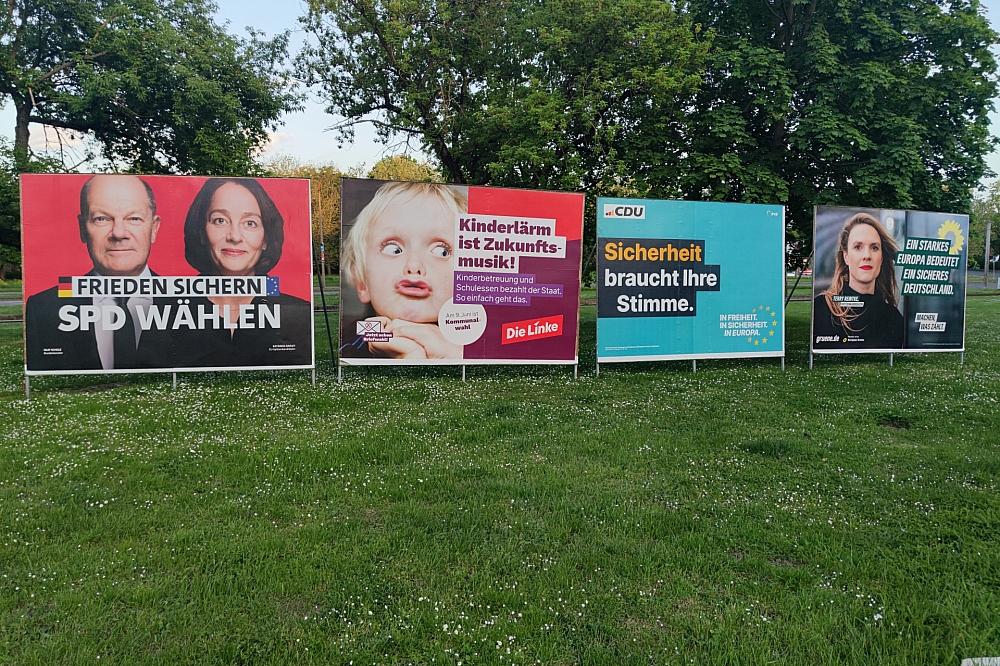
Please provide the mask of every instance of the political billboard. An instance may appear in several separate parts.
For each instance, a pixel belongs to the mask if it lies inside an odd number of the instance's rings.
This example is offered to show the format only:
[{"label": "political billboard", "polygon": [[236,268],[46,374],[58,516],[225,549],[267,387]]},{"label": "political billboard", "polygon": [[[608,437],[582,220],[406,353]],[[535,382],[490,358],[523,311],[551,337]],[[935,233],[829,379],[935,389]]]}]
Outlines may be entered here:
[{"label": "political billboard", "polygon": [[125,373],[209,370],[314,368],[309,180],[127,175],[26,174],[21,177],[25,374]]},{"label": "political billboard", "polygon": [[342,186],[340,363],[350,365],[405,364],[469,365],[474,364],[576,364],[584,195],[575,193],[344,178]]},{"label": "political billboard", "polygon": [[775,205],[612,198],[597,199],[597,357],[598,363],[702,358],[775,357],[784,355],[784,207]]},{"label": "political billboard", "polygon": [[866,353],[964,351],[967,244],[969,221],[968,215],[904,210],[818,206],[814,214],[814,236],[813,305],[810,349],[815,353]]}]

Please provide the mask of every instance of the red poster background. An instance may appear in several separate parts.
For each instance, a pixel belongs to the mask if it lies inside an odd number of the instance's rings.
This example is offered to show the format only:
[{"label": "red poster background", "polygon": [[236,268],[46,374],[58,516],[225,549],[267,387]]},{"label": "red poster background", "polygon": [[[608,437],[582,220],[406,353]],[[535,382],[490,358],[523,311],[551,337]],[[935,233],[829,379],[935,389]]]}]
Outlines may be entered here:
[{"label": "red poster background", "polygon": [[[480,359],[526,359],[575,361],[578,355],[578,331],[583,219],[585,199],[583,194],[549,191],[469,186],[469,214],[478,214],[551,218],[556,220],[556,235],[566,236],[566,257],[560,260],[525,257],[520,258],[520,272],[535,275],[539,283],[554,283],[563,285],[565,295],[562,299],[535,298],[530,307],[487,305],[488,321],[486,331],[479,340],[465,347],[465,360]],[[535,339],[517,344],[504,344],[504,324],[529,318],[551,319],[563,316],[564,325],[560,335]]]}]

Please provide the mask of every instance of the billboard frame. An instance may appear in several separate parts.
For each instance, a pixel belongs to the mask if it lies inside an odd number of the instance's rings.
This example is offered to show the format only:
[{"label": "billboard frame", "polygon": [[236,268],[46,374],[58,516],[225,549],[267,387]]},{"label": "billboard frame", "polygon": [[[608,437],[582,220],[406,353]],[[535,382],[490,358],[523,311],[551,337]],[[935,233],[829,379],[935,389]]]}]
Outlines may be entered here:
[{"label": "billboard frame", "polygon": [[[756,206],[764,205],[781,207],[781,251],[782,259],[780,271],[782,316],[780,337],[782,342],[781,351],[766,351],[745,353],[735,352],[686,353],[680,354],[601,357],[599,343],[596,352],[596,374],[600,375],[600,364],[613,364],[670,361],[692,361],[692,371],[697,372],[697,360],[771,358],[779,358],[781,369],[785,370],[785,360],[787,353],[786,342],[786,321],[784,300],[787,284],[785,261],[787,257],[786,236],[786,206],[782,204],[760,204],[744,202],[701,201],[682,199],[655,199],[636,197],[599,197],[595,209],[595,216],[600,216],[599,202],[609,200],[623,200],[638,202],[675,202],[697,204],[751,205]],[[595,223],[595,254],[594,259],[595,274],[600,281],[599,267],[600,237],[599,227]],[[597,289],[597,299],[600,300],[600,289]]]},{"label": "billboard frame", "polygon": [[[576,322],[573,359],[459,359],[428,359],[411,359],[403,361],[390,358],[345,358],[342,353],[345,310],[343,306],[345,285],[341,266],[339,278],[338,336],[337,367],[338,384],[343,382],[343,367],[375,367],[379,366],[398,367],[461,367],[463,382],[466,378],[466,367],[471,366],[573,366],[574,378],[578,377],[580,353],[580,317],[582,282],[583,246],[583,236],[585,229],[586,203],[586,193],[547,189],[477,185],[462,183],[438,183],[445,186],[523,192],[575,195],[583,198],[580,213],[580,259],[576,267]],[[340,258],[342,263],[345,230],[344,185],[346,180],[365,182],[404,183],[409,181],[390,180],[370,178],[345,177],[340,180],[341,198]]]},{"label": "billboard frame", "polygon": [[[23,312],[21,321],[22,335],[23,370],[26,399],[30,399],[31,390],[30,381],[32,377],[88,375],[162,375],[173,374],[173,387],[177,388],[177,374],[204,372],[262,371],[285,370],[311,370],[313,385],[316,378],[315,309],[313,282],[315,278],[314,243],[312,228],[311,181],[306,178],[278,177],[222,176],[136,173],[130,174],[88,172],[46,174],[19,173],[19,212],[21,219],[20,239],[21,247],[25,249],[25,199],[23,192],[25,177],[70,176],[83,176],[88,177],[126,175],[141,178],[198,180],[204,183],[213,178],[238,179],[260,181],[291,181],[304,182],[306,186],[306,200],[309,265],[309,308],[310,362],[285,365],[229,366],[124,368],[28,370],[27,307],[28,297],[26,281],[22,279],[21,291]],[[24,266],[24,260],[22,256],[22,271]]]},{"label": "billboard frame", "polygon": [[958,215],[970,217],[969,213],[955,213],[909,209],[897,209],[875,208],[864,206],[818,205],[813,205],[813,244],[812,275],[813,285],[810,300],[810,317],[808,367],[812,370],[814,363],[814,355],[822,356],[887,354],[889,367],[893,366],[894,354],[960,353],[960,364],[964,365],[965,345],[968,318],[966,309],[968,302],[968,256],[961,268],[964,276],[963,305],[963,322],[962,343],[960,348],[901,348],[889,349],[885,348],[867,349],[815,349],[815,304],[816,256],[817,216],[818,208],[850,210],[856,211],[863,210],[900,210],[906,213],[919,213],[941,215]]}]

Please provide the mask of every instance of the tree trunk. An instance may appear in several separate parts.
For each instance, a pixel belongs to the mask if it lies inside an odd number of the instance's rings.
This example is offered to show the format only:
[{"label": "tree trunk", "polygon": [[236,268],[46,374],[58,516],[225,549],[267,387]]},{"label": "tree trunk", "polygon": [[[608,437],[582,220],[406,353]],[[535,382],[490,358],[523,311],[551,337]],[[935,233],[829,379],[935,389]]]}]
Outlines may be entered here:
[{"label": "tree trunk", "polygon": [[443,140],[437,139],[433,144],[435,154],[446,172],[448,182],[459,184],[465,184],[466,180],[461,165],[457,159],[455,159],[450,150]]},{"label": "tree trunk", "polygon": [[27,164],[29,153],[29,144],[30,134],[29,127],[31,108],[29,100],[15,97],[14,101],[16,113],[15,134],[14,153],[16,166],[20,170]]}]

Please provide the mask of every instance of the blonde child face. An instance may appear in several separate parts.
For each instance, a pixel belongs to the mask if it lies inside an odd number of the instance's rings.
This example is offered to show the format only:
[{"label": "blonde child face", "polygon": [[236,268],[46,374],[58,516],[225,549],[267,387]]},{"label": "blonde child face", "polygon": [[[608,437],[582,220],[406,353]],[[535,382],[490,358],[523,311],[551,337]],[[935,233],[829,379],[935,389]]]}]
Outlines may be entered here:
[{"label": "blonde child face", "polygon": [[365,303],[371,303],[376,315],[418,323],[437,322],[440,309],[453,295],[453,250],[454,224],[452,212],[435,197],[417,197],[407,201],[391,203],[377,219],[372,220],[364,250],[365,258],[364,281],[356,286],[360,300]]}]

